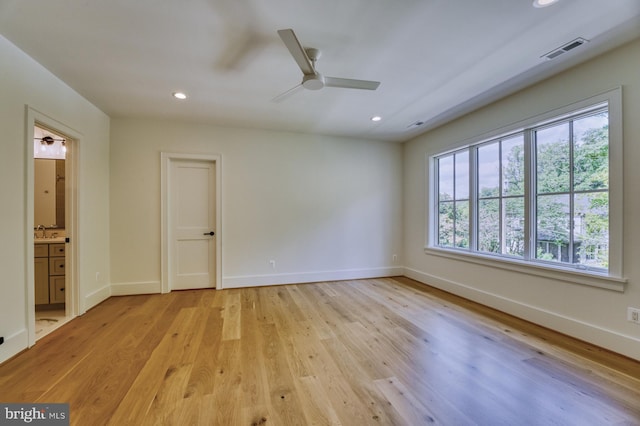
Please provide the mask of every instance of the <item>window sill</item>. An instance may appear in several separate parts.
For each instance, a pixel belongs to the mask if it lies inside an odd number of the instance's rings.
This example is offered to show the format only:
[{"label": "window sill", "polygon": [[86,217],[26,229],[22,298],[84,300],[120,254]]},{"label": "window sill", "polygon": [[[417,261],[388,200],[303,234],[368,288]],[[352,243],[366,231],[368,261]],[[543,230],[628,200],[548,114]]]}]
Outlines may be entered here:
[{"label": "window sill", "polygon": [[591,286],[620,292],[624,292],[627,279],[593,272],[586,272],[561,266],[536,264],[529,262],[477,253],[468,253],[452,249],[429,247],[425,247],[424,252],[426,254],[502,269],[571,283]]}]

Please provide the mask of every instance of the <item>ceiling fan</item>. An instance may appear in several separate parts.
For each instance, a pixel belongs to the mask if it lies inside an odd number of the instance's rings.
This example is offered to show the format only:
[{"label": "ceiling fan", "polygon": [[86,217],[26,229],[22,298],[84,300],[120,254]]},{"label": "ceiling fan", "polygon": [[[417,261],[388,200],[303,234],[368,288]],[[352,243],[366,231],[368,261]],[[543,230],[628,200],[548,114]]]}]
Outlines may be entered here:
[{"label": "ceiling fan", "polygon": [[311,90],[318,90],[324,87],[331,87],[370,90],[376,90],[380,83],[376,81],[349,79],[324,76],[316,70],[315,65],[321,54],[320,50],[313,48],[303,48],[292,29],[283,29],[277,31],[279,35],[303,73],[302,82],[296,86],[273,98],[272,101],[277,102],[282,101],[300,90],[304,88]]}]

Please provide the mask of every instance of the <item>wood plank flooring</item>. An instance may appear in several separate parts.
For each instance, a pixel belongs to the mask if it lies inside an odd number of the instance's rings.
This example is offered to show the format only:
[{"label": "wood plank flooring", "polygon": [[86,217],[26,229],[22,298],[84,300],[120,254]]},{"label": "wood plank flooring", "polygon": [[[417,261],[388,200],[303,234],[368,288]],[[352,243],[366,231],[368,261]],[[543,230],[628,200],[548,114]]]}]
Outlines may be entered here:
[{"label": "wood plank flooring", "polygon": [[392,278],[228,290],[181,291],[163,295],[113,297],[40,340],[37,345],[0,366],[0,402],[70,402],[72,425],[431,425],[640,425],[640,363],[404,278]]}]

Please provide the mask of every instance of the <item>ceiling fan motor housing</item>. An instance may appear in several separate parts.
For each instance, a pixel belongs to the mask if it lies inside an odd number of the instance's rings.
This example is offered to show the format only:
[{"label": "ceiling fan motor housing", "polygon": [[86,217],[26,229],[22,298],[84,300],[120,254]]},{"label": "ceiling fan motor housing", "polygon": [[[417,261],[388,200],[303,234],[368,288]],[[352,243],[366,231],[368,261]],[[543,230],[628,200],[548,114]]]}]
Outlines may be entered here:
[{"label": "ceiling fan motor housing", "polygon": [[324,79],[322,75],[318,73],[315,74],[305,75],[304,74],[302,84],[306,89],[313,90],[318,90],[322,89],[325,85]]}]

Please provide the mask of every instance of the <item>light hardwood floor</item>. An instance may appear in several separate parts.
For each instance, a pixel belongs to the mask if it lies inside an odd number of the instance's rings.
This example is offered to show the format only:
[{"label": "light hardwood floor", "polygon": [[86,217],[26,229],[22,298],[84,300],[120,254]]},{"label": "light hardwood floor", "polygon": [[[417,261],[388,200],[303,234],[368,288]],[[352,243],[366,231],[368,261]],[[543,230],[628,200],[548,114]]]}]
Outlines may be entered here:
[{"label": "light hardwood floor", "polygon": [[71,409],[71,424],[78,425],[346,425],[640,425],[640,363],[558,334],[404,278],[393,278],[227,290],[181,291],[163,295],[113,297],[40,340],[37,345],[0,366],[0,402],[69,402]]}]

